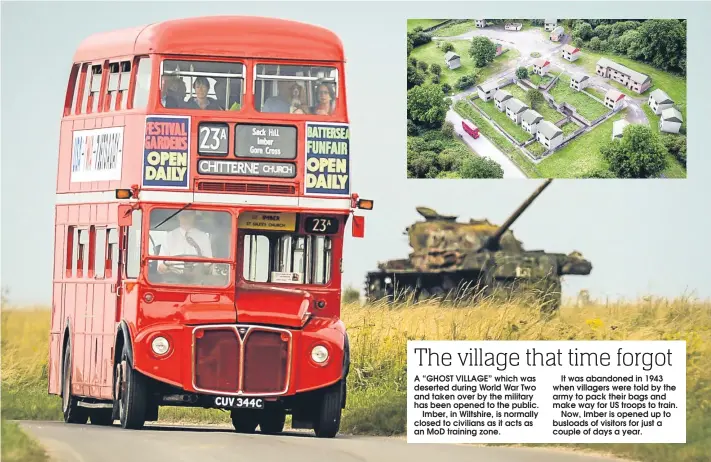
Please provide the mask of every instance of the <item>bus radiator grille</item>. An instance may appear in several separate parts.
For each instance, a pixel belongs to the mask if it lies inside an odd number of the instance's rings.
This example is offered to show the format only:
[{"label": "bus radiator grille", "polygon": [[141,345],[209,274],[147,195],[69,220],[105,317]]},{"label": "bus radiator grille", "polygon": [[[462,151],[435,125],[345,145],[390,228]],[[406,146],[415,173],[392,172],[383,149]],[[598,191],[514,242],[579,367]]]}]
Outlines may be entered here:
[{"label": "bus radiator grille", "polygon": [[199,389],[235,393],[238,389],[240,344],[234,329],[209,329],[203,331],[203,336],[195,338],[195,363],[194,368],[195,384]]},{"label": "bus radiator grille", "polygon": [[243,391],[250,394],[269,393],[278,393],[285,392],[287,385],[289,346],[288,338],[282,340],[282,334],[278,332],[254,330],[246,337],[244,355]]}]

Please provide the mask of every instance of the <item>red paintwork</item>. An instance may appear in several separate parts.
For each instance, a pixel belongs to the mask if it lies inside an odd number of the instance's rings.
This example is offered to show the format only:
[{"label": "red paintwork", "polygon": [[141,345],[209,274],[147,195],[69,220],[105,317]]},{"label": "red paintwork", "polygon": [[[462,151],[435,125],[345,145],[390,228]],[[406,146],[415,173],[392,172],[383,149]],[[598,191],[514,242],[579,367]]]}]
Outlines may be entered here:
[{"label": "red paintwork", "polygon": [[[348,123],[343,47],[336,35],[322,28],[295,22],[264,18],[214,17],[178,20],[95,35],[83,41],[74,55],[74,64],[103,62],[117,57],[134,61],[128,100],[132,100],[136,69],[134,57],[150,53],[153,57],[151,90],[146,108],[114,110],[92,114],[74,114],[71,106],[75,82],[70,77],[65,113],[61,122],[56,193],[111,191],[140,184],[146,114],[191,115],[190,190],[197,191],[198,181],[196,148],[198,124],[202,121],[229,122],[231,132],[235,122],[290,123],[298,128],[296,179],[260,179],[208,176],[207,181],[292,185],[296,196],[302,195],[304,172],[304,124],[306,120]],[[334,206],[331,211],[278,207],[257,207],[261,210],[328,213],[341,219],[338,235],[332,236],[331,282],[322,286],[253,284],[242,279],[241,238],[237,229],[237,217],[242,211],[258,209],[252,206],[199,205],[204,209],[227,211],[232,214],[233,242],[239,243],[230,262],[237,275],[226,288],[198,287],[152,284],[147,281],[148,245],[146,225],[144,229],[141,274],[130,281],[122,268],[97,280],[92,273],[80,278],[67,276],[67,234],[69,226],[118,228],[119,246],[123,248],[126,229],[118,227],[118,201],[56,205],[55,228],[55,255],[48,393],[61,393],[61,356],[65,341],[72,346],[73,394],[111,400],[117,327],[122,320],[129,328],[136,369],[155,379],[193,392],[191,337],[194,325],[249,323],[269,324],[292,329],[292,360],[287,395],[327,386],[341,379],[346,326],[340,319],[342,239],[350,210]],[[241,111],[205,112],[163,108],[159,101],[160,60],[187,54],[192,58],[233,60],[245,63],[245,92]],[[284,62],[291,64],[328,64],[339,69],[338,109],[331,116],[315,118],[304,115],[258,113],[253,108],[253,72],[255,63]],[[70,183],[73,130],[124,126],[121,180]],[[153,354],[149,343],[159,334],[170,339],[171,351],[160,359]],[[331,354],[325,365],[315,365],[310,358],[310,351],[317,343],[327,347]],[[155,204],[141,202],[144,222]],[[83,100],[84,80],[79,84],[77,101]],[[312,313],[306,325],[302,320],[305,311]],[[105,95],[108,81],[105,77],[100,95]],[[325,308],[315,307],[315,301],[325,301]],[[154,297],[148,303],[146,293]]]},{"label": "red paintwork", "polygon": [[476,125],[468,123],[469,122],[463,121],[462,122],[462,127],[465,132],[466,132],[475,139],[479,138],[480,132],[479,134],[479,129]]}]

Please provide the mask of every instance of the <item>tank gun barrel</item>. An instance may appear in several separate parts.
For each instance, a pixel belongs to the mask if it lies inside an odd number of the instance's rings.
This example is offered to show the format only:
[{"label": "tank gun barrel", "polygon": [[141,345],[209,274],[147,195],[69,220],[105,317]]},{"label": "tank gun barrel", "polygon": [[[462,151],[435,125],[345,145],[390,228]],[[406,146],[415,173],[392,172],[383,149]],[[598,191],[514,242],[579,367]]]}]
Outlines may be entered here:
[{"label": "tank gun barrel", "polygon": [[485,243],[479,250],[479,252],[487,250],[494,251],[498,249],[500,245],[500,241],[502,237],[511,226],[519,217],[532,203],[553,180],[549,178],[530,195],[496,231],[494,234],[489,237]]}]

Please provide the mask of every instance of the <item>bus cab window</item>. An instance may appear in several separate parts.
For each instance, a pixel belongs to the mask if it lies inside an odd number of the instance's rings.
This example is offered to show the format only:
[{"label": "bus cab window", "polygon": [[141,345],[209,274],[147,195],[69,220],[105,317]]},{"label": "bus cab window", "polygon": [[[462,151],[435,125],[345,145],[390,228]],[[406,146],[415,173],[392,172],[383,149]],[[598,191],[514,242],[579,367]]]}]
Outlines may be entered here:
[{"label": "bus cab window", "polygon": [[162,63],[161,86],[161,101],[163,106],[167,108],[178,108],[204,110],[237,110],[241,108],[244,80],[244,66],[240,63],[197,61],[166,60]]},{"label": "bus cab window", "polygon": [[322,236],[270,233],[249,233],[244,235],[243,246],[243,276],[246,281],[257,282],[288,283],[324,285],[331,281],[332,252],[332,242],[330,238]]},{"label": "bus cab window", "polygon": [[336,109],[338,77],[337,69],[330,67],[283,65],[274,65],[258,64],[256,68],[255,93],[255,107],[259,112],[323,115],[330,115]]}]

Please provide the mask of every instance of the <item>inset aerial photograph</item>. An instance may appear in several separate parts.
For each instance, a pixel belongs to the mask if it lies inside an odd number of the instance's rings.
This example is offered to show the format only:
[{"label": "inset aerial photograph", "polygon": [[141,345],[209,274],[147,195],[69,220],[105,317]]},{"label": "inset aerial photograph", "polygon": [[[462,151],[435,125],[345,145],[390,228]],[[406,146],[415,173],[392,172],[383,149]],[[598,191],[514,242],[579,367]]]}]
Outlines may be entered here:
[{"label": "inset aerial photograph", "polygon": [[407,25],[407,178],[686,178],[686,19],[409,19]]}]

